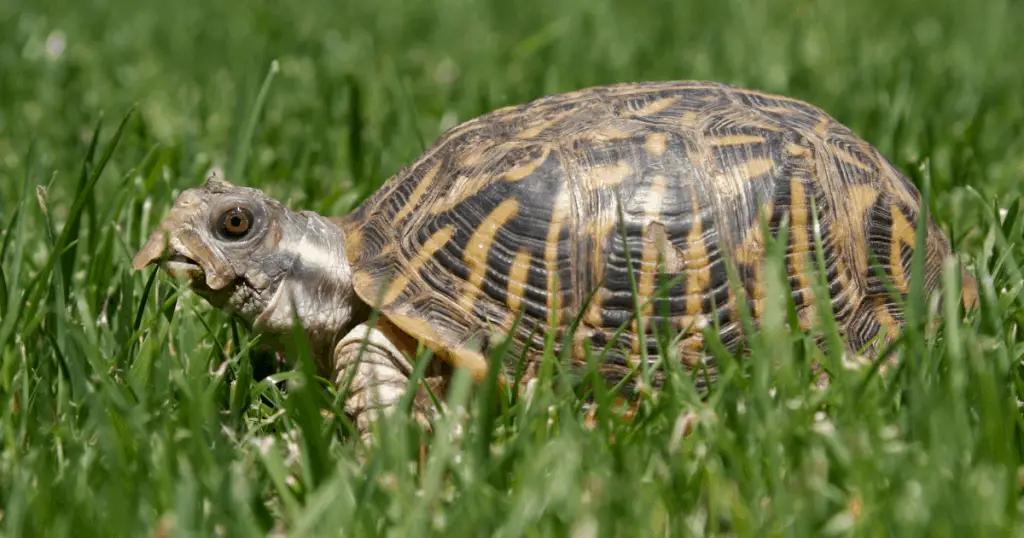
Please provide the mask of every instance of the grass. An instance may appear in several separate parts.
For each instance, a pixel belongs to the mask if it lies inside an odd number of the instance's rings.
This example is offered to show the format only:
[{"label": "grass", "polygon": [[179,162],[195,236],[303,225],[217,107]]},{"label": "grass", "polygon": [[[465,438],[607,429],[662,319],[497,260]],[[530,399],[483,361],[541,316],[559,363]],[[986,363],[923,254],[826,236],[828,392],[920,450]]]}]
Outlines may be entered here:
[{"label": "grass", "polygon": [[[1019,536],[1024,529],[1019,322],[1024,318],[1019,180],[1024,172],[1024,73],[1019,62],[1024,5],[1008,0],[797,1],[764,2],[639,0],[632,8],[606,0],[483,2],[464,0],[282,3],[265,1],[93,2],[11,0],[0,4],[0,216],[6,229],[0,237],[0,527],[3,536],[379,535],[614,536],[659,535],[805,536]],[[982,305],[968,318],[947,310],[937,339],[909,327],[900,370],[885,376],[839,367],[828,390],[811,388],[808,340],[774,323],[753,340],[753,361],[719,356],[726,371],[705,405],[681,378],[629,424],[601,416],[593,430],[581,426],[575,397],[540,387],[529,405],[487,406],[487,392],[454,391],[453,412],[442,419],[422,466],[417,440],[399,419],[384,422],[379,445],[361,450],[341,421],[320,411],[337,405],[330,390],[299,381],[302,368],[271,374],[224,318],[164,277],[132,272],[129,258],[180,189],[197,184],[214,165],[299,207],[341,215],[424,149],[445,127],[505,104],[598,83],[675,78],[713,79],[785,93],[820,105],[878,147],[928,191],[931,209],[980,280]],[[681,415],[692,408],[701,417],[690,436],[680,436]]]}]

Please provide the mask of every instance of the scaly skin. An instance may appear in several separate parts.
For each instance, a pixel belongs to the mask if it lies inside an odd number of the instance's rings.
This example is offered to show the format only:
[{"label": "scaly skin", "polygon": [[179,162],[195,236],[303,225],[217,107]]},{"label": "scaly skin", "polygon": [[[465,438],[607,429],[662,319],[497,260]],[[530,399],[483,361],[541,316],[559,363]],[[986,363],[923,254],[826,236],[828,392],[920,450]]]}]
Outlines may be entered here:
[{"label": "scaly skin", "polygon": [[[346,412],[354,419],[361,438],[369,440],[372,423],[382,410],[392,409],[404,394],[412,371],[410,341],[383,320],[371,327],[366,321],[368,309],[353,291],[350,265],[345,255],[345,238],[341,229],[325,217],[309,211],[295,212],[257,189],[234,186],[213,174],[202,186],[181,192],[170,212],[133,259],[136,270],[159,262],[171,275],[189,278],[193,290],[214,306],[228,312],[281,348],[282,339],[291,335],[295,318],[301,320],[319,375],[341,384],[350,381]],[[421,397],[414,407],[415,418],[426,425],[426,407]],[[360,357],[361,343],[368,335],[367,344]]]}]

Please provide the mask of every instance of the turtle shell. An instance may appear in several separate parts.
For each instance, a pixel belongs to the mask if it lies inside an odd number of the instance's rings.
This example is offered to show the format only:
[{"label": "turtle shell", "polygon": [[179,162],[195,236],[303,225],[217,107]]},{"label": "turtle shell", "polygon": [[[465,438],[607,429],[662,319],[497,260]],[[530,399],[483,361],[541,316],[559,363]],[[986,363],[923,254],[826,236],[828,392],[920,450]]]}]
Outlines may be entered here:
[{"label": "turtle shell", "polygon": [[[765,300],[763,218],[774,235],[785,218],[788,222],[786,270],[801,325],[809,327],[816,307],[811,279],[816,214],[833,314],[849,348],[855,352],[877,337],[892,339],[902,323],[902,313],[872,266],[873,259],[900,293],[907,293],[920,201],[919,190],[878,151],[821,110],[799,100],[716,83],[683,81],[612,85],[545,97],[522,105],[503,108],[450,128],[412,164],[399,172],[342,220],[357,294],[402,329],[454,364],[467,367],[478,377],[484,375],[494,336],[513,335],[513,351],[524,352],[530,377],[551,328],[557,352],[570,328],[573,361],[586,361],[584,350],[604,354],[603,374],[614,380],[626,375],[643,357],[634,314],[639,307],[647,334],[655,324],[682,334],[678,344],[682,361],[691,367],[702,359],[704,326],[717,324],[722,343],[732,351],[741,340],[740,301],[759,320]],[[943,258],[952,254],[948,240],[930,220],[924,274],[925,290],[935,289]],[[655,340],[646,338],[648,361],[659,355]],[[504,373],[511,373],[520,355],[508,353]],[[731,266],[741,286],[729,285]]]}]

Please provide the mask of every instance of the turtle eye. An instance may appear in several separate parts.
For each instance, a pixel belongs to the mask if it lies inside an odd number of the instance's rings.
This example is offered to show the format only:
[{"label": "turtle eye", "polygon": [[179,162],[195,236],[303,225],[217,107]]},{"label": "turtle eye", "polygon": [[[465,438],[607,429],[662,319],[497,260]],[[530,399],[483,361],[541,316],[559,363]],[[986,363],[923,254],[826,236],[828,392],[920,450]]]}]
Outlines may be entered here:
[{"label": "turtle eye", "polygon": [[234,207],[224,212],[221,217],[219,225],[219,231],[225,238],[237,240],[246,236],[251,229],[253,221],[253,215],[248,209],[241,207]]}]

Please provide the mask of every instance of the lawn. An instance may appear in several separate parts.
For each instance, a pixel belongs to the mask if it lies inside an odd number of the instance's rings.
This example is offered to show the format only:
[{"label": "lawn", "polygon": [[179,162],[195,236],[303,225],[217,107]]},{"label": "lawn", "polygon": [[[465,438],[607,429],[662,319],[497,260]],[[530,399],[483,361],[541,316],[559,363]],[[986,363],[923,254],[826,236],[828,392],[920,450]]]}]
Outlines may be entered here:
[{"label": "lawn", "polygon": [[[248,1],[6,0],[0,3],[0,328],[0,530],[4,536],[552,536],[1019,536],[1024,534],[1024,482],[1019,323],[1024,319],[1024,220],[1018,206],[1024,169],[1023,3],[1010,0],[773,0],[634,1],[586,0],[490,2],[475,0]],[[595,84],[646,79],[710,79],[783,93],[817,104],[872,143],[929,193],[929,207],[981,284],[981,308],[967,316],[947,307],[935,336],[910,326],[900,346],[901,367],[882,376],[870,369],[838,368],[828,389],[815,389],[809,375],[810,339],[773,324],[752,340],[750,361],[719,357],[727,371],[704,404],[683,378],[643,407],[633,423],[602,417],[592,429],[582,424],[576,397],[540,384],[532,400],[494,406],[491,392],[456,389],[426,453],[402,416],[382,422],[378,442],[367,449],[350,436],[332,390],[303,377],[301,367],[276,371],[248,347],[248,335],[169,278],[131,270],[130,258],[181,189],[200,183],[211,167],[307,210],[342,215],[429,145],[444,128],[497,107]],[[701,417],[691,433],[681,435],[687,409]]]}]

